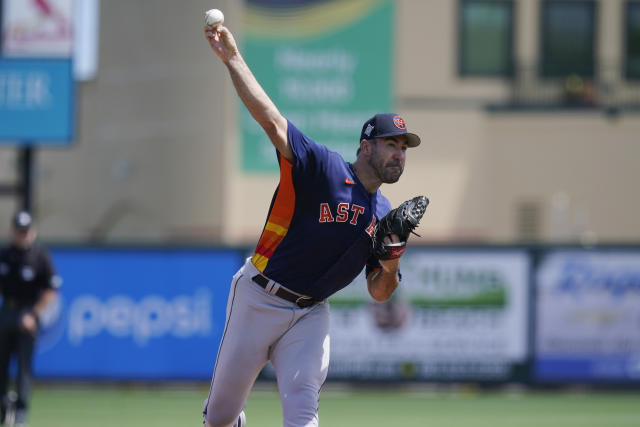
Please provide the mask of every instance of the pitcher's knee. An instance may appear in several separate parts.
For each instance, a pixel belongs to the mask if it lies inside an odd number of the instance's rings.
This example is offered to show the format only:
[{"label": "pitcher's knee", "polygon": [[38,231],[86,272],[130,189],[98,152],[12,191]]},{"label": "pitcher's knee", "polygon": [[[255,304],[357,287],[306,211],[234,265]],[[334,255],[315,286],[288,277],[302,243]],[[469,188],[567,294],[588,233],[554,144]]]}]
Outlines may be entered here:
[{"label": "pitcher's knee", "polygon": [[299,389],[290,392],[281,394],[282,406],[285,426],[314,426],[318,425],[318,407],[319,391],[311,387],[307,388]]}]

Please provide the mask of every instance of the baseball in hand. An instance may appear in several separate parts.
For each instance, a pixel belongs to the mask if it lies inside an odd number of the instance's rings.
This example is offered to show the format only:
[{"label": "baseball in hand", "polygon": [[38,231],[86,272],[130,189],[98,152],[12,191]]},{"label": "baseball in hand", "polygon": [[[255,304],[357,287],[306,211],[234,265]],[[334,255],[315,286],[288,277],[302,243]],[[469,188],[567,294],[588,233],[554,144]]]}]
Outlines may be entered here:
[{"label": "baseball in hand", "polygon": [[205,21],[206,25],[207,25],[214,28],[220,25],[224,22],[224,16],[222,12],[218,9],[209,9],[205,14]]}]

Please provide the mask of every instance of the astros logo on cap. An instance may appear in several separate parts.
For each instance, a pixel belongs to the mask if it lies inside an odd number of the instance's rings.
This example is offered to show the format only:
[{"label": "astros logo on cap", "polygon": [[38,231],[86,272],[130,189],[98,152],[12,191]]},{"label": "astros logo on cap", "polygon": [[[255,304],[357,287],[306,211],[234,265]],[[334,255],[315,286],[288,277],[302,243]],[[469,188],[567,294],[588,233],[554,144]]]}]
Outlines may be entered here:
[{"label": "astros logo on cap", "polygon": [[406,125],[404,119],[399,116],[394,116],[393,119],[393,125],[399,129],[406,129]]}]

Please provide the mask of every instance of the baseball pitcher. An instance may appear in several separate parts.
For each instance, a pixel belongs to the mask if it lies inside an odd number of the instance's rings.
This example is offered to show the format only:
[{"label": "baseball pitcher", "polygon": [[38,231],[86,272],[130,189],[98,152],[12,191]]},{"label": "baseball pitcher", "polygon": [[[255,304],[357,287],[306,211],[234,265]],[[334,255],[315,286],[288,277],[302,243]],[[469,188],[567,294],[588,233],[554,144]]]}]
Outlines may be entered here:
[{"label": "baseball pitcher", "polygon": [[399,115],[391,113],[377,114],[365,122],[360,136],[356,162],[348,163],[338,154],[308,137],[282,115],[261,87],[243,59],[230,31],[223,25],[205,26],[204,34],[212,49],[227,68],[236,91],[256,122],[263,128],[274,146],[280,169],[280,180],[272,199],[266,222],[254,253],[233,277],[227,307],[225,328],[216,359],[209,396],[204,405],[204,422],[207,427],[245,426],[246,418],[243,409],[254,382],[268,360],[274,367],[282,405],[283,425],[288,427],[317,426],[319,393],[327,374],[330,350],[328,297],[349,284],[365,268],[369,294],[378,302],[389,299],[399,283],[399,264],[409,233],[416,227],[429,202],[423,196],[407,201],[394,211],[379,189],[382,183],[396,183],[403,172],[408,148],[419,146],[421,138],[407,131],[405,122]]}]

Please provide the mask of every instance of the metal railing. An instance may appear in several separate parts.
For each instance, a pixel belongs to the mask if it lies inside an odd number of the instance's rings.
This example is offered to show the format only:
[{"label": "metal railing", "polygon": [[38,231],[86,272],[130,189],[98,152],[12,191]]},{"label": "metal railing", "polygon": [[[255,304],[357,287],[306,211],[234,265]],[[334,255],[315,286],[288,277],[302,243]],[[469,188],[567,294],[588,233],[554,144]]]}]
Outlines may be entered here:
[{"label": "metal railing", "polygon": [[535,110],[564,109],[588,109],[603,110],[610,113],[616,113],[626,111],[640,111],[640,79],[630,79],[625,76],[624,64],[598,64],[593,76],[582,76],[577,73],[570,72],[565,75],[553,76],[544,76],[539,65],[522,65],[515,67],[510,98],[504,103],[494,102],[487,106],[491,109],[512,109]]}]

